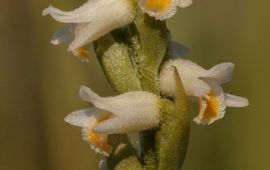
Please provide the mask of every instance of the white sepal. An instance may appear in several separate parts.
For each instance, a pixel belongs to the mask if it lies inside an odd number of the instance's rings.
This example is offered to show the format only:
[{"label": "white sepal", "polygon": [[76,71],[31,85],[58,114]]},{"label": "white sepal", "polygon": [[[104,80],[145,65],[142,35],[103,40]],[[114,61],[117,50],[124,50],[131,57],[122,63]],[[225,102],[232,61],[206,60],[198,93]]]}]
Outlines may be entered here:
[{"label": "white sepal", "polygon": [[106,115],[110,115],[108,112],[94,107],[91,108],[78,110],[71,113],[63,119],[66,121],[66,122],[72,125],[81,127],[92,128],[94,127],[96,122],[97,122],[99,118]]},{"label": "white sepal", "polygon": [[229,107],[245,107],[249,105],[249,101],[245,98],[229,94],[225,94],[226,100],[226,105]]},{"label": "white sepal", "polygon": [[233,63],[227,62],[228,63],[223,63],[216,65],[210,69],[208,71],[208,75],[209,73],[208,77],[214,78],[219,84],[222,84],[227,82],[231,80],[233,76],[234,68],[235,67]]}]

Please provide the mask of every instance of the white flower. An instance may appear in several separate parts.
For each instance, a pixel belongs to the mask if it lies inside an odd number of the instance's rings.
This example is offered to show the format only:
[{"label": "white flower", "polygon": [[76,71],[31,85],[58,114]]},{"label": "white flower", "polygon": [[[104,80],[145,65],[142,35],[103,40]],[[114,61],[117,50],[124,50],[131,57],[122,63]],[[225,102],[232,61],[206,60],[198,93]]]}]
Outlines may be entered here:
[{"label": "white flower", "polygon": [[52,6],[50,6],[42,11],[43,16],[49,15],[59,22],[66,23],[59,31],[55,33],[51,41],[53,44],[57,45],[61,43],[70,43],[69,46],[68,51],[71,51],[75,54],[84,55],[88,55],[87,51],[81,48],[83,46],[94,41],[113,30],[117,28],[122,27],[132,22],[134,18],[135,14],[135,10],[131,1],[132,0],[88,0],[87,2],[78,8],[72,11],[66,12],[60,10]]},{"label": "white flower", "polygon": [[240,97],[231,95],[223,92],[223,90],[220,85],[231,80],[234,68],[234,64],[230,63],[225,63],[219,64],[207,70],[196,64],[190,61],[178,58],[178,59],[171,60],[167,61],[161,71],[160,78],[160,87],[162,93],[169,96],[173,96],[175,91],[175,81],[173,77],[173,66],[176,68],[181,78],[187,96],[197,98],[199,102],[199,115],[193,120],[199,124],[210,124],[224,116],[226,107],[246,107],[249,103],[247,99]]},{"label": "white flower", "polygon": [[191,5],[192,4],[192,0],[137,0],[138,3],[141,9],[145,12],[151,16],[157,18],[155,19],[162,20],[167,19],[171,17],[177,12],[177,8],[179,7],[183,8]]},{"label": "white flower", "polygon": [[108,156],[111,150],[110,146],[107,143],[107,135],[112,134],[131,133],[152,128],[158,126],[159,122],[159,102],[161,98],[151,93],[147,92],[140,91],[128,92],[117,96],[111,97],[101,97],[95,93],[90,89],[84,86],[82,86],[80,90],[80,95],[81,99],[85,101],[90,102],[95,106],[87,109],[79,110],[69,114],[65,119],[65,121],[73,125],[78,126],[83,128],[83,138],[90,143],[92,147],[95,151],[103,154]]}]

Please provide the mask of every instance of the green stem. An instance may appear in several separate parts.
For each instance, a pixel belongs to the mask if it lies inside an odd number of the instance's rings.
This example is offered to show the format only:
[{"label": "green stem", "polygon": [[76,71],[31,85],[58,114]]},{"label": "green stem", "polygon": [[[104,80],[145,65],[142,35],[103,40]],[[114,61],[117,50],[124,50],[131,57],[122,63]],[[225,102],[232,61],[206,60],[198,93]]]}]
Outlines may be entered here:
[{"label": "green stem", "polygon": [[139,9],[134,24],[135,22],[136,35],[132,37],[133,46],[136,52],[135,58],[137,63],[137,69],[140,75],[141,85],[143,90],[152,92],[159,95],[158,76],[159,69],[162,62],[165,56],[168,44],[168,40],[166,22],[157,20],[148,16],[147,14],[143,14]]},{"label": "green stem", "polygon": [[[159,95],[159,91],[158,76],[160,66],[165,56],[168,44],[167,30],[165,21],[159,21],[152,18],[138,10],[136,18],[134,24],[131,28],[131,43],[134,50],[134,53],[133,53],[136,64],[135,65],[140,79],[142,90],[151,92]],[[157,158],[155,152],[155,148],[153,142],[155,139],[156,130],[148,130],[141,133],[141,144],[143,152],[143,158],[147,165],[148,169],[154,169],[157,165]]]},{"label": "green stem", "polygon": [[107,166],[110,168],[108,169],[119,170],[142,170],[142,167],[140,162],[138,160],[135,151],[130,144],[126,135],[111,135],[109,138],[109,142],[113,149],[112,155],[107,159]]},{"label": "green stem", "polygon": [[140,81],[138,76],[135,70],[134,69],[133,64],[131,59],[131,55],[128,47],[123,40],[120,40],[116,41],[116,39],[110,34],[108,34],[100,39],[94,43],[96,54],[100,63],[109,82],[116,91],[116,92],[121,93],[120,94],[125,92],[132,91],[141,90]]}]

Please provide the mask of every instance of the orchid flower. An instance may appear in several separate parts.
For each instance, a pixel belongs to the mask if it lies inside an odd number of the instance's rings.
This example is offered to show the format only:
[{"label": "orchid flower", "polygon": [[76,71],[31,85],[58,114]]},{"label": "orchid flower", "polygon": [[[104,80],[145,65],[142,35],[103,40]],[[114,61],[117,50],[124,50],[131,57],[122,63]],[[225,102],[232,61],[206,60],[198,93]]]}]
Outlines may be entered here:
[{"label": "orchid flower", "polygon": [[68,51],[72,52],[76,55],[80,55],[87,58],[90,53],[81,47],[85,45],[94,41],[113,30],[124,26],[132,22],[135,16],[135,10],[131,0],[88,0],[87,2],[78,8],[72,11],[66,12],[60,10],[52,6],[50,6],[42,11],[43,16],[49,15],[57,21],[64,23],[66,23],[60,30],[55,33],[51,41],[52,44],[57,45],[63,43],[69,43]]},{"label": "orchid flower", "polygon": [[83,128],[82,132],[83,139],[89,142],[91,146],[95,151],[107,156],[111,153],[111,148],[107,141],[108,134],[115,134],[132,133],[156,127],[159,123],[159,102],[163,99],[153,94],[148,92],[138,91],[128,92],[117,96],[111,97],[101,97],[90,89],[84,86],[82,86],[80,90],[80,96],[82,100],[92,103],[95,106],[90,108],[76,111],[69,114],[65,119],[65,121],[73,125],[78,126]]},{"label": "orchid flower", "polygon": [[161,72],[160,79],[160,87],[162,93],[169,96],[173,96],[175,91],[175,84],[173,76],[173,67],[177,67],[176,68],[181,78],[186,94],[190,97],[197,98],[199,102],[199,115],[193,120],[198,124],[210,124],[224,116],[226,107],[246,107],[249,103],[247,99],[229,94],[223,92],[223,90],[220,85],[231,80],[234,68],[234,63],[225,63],[219,64],[215,66],[208,70],[205,69],[195,63],[191,62],[191,61],[178,58],[179,59],[170,60],[166,62]]},{"label": "orchid flower", "polygon": [[177,11],[177,9],[178,7],[183,8],[191,5],[192,4],[192,0],[137,0],[138,4],[142,10],[151,16],[154,17],[159,20],[164,20],[169,18],[173,16]]}]

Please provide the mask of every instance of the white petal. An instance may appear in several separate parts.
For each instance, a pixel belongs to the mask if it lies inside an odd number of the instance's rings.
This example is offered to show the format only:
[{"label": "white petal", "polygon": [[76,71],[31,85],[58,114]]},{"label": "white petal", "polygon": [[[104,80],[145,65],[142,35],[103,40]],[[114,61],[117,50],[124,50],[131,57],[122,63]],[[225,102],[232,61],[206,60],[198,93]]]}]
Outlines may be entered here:
[{"label": "white petal", "polygon": [[[153,113],[151,112],[149,113],[148,113],[144,116],[139,113],[138,115],[134,115],[127,113],[128,114],[127,116],[115,117],[111,118],[101,122],[94,127],[93,129],[96,133],[109,134],[116,134],[133,133],[145,130],[150,129],[157,126],[159,122],[159,117],[156,116],[158,115],[154,115],[155,116],[157,117],[153,118]],[[150,114],[151,116],[151,117],[149,116]]]},{"label": "white petal", "polygon": [[207,70],[204,69],[195,63],[191,62],[191,61],[178,58],[179,59],[170,60],[164,64],[164,66],[161,71],[160,76],[160,89],[162,93],[167,95],[172,96],[175,94],[175,84],[173,76],[173,70],[172,66],[176,67],[177,70],[181,78],[185,91],[188,96],[193,96],[198,97],[203,96],[209,92],[210,88],[208,84],[199,79],[199,77],[207,74]]},{"label": "white petal", "polygon": [[108,112],[94,107],[91,107],[93,108],[79,110],[71,113],[67,116],[66,116],[64,120],[68,123],[69,123],[75,126],[84,127],[90,128],[93,127],[99,117],[106,115],[108,115]]},{"label": "white petal", "polygon": [[206,76],[213,78],[220,84],[230,81],[232,78],[234,70],[234,65],[235,64],[227,62],[229,63],[222,63],[215,66],[208,70],[209,73]]},{"label": "white petal", "polygon": [[[107,120],[103,121],[98,124],[93,128],[94,132],[98,133],[107,134],[121,134],[125,133],[133,127],[129,125],[130,122],[128,118],[125,119],[125,118],[114,117]],[[136,125],[135,129],[137,127]]]},{"label": "white petal", "polygon": [[179,72],[184,72],[183,75],[180,76],[183,77],[183,76],[187,78],[188,77],[192,77],[197,78],[202,76],[208,73],[208,71],[207,70],[203,68],[199,65],[189,60],[185,60],[185,59],[178,58],[170,61],[169,65],[172,65],[176,67]]},{"label": "white petal", "polygon": [[78,24],[75,30],[75,36],[72,42],[69,44],[68,51],[72,51],[94,41],[103,36],[109,32],[124,25],[120,25],[119,23],[112,20],[102,19],[103,20],[88,23],[80,24]]},{"label": "white petal", "polygon": [[159,102],[159,97],[153,94],[148,92],[138,91],[125,93],[117,96],[111,97],[101,97],[95,93],[90,89],[84,86],[82,86],[80,91],[80,95],[83,100],[88,101],[94,104],[98,108],[109,111],[114,115],[113,118],[103,121],[97,125],[94,129],[95,131],[105,133],[122,133],[143,130],[151,128],[157,126],[159,123],[159,107],[158,100]]},{"label": "white petal", "polygon": [[229,94],[225,94],[226,100],[226,105],[229,107],[245,107],[249,105],[249,101],[245,98],[237,96],[236,96]]},{"label": "white petal", "polygon": [[53,36],[51,40],[51,43],[55,45],[57,45],[63,43],[67,43],[71,42],[74,37],[74,33],[76,26],[76,24],[66,24],[56,32]]},{"label": "white petal", "polygon": [[190,6],[192,4],[193,0],[178,0],[178,6],[182,8],[184,8]]},{"label": "white petal", "polygon": [[177,42],[173,41],[169,41],[169,47],[168,52],[169,56],[173,58],[177,58],[182,57],[189,53],[189,49],[183,45]]}]

